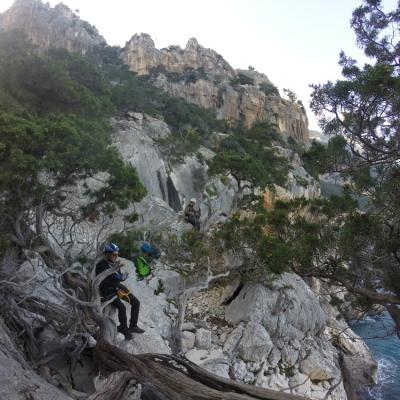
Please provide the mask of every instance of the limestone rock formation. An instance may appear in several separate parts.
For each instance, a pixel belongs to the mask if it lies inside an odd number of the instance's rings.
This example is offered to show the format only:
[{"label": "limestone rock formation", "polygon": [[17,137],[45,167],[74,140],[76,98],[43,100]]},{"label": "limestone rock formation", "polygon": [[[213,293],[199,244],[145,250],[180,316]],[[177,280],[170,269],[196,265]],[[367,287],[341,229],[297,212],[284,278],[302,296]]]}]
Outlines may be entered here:
[{"label": "limestone rock formation", "polygon": [[23,31],[41,51],[51,47],[67,49],[67,50],[84,54],[92,47],[98,45],[103,45],[106,43],[104,39],[98,32],[96,28],[87,22],[82,20],[71,10],[68,7],[61,3],[52,9],[48,3],[43,4],[41,0],[16,0],[11,8],[2,14],[0,14],[0,30],[4,30],[9,31],[14,29]]},{"label": "limestone rock formation", "polygon": [[[190,102],[215,111],[218,118],[230,120],[243,120],[245,126],[249,127],[256,122],[268,120],[276,124],[284,136],[291,136],[304,143],[308,142],[308,120],[301,103],[286,100],[280,97],[277,90],[265,75],[251,70],[234,70],[222,56],[213,50],[205,48],[199,44],[195,38],[191,38],[184,49],[174,46],[159,50],[155,48],[154,42],[148,34],[135,35],[127,42],[121,57],[131,70],[141,75],[150,74],[154,85],[175,96],[183,97]],[[65,5],[60,4],[52,9],[48,3],[43,4],[41,0],[16,0],[13,6],[7,11],[0,15],[0,30],[9,31],[15,29],[24,31],[41,52],[53,46],[84,54],[93,47],[106,45],[104,38],[98,33],[97,29],[81,19]]]},{"label": "limestone rock formation", "polygon": [[226,79],[232,79],[236,75],[234,70],[219,54],[212,50],[200,46],[195,38],[190,38],[184,50],[177,46],[170,46],[166,49],[159,50],[155,48],[155,44],[150,35],[143,33],[139,35],[136,34],[127,42],[122,57],[125,63],[134,71],[140,75],[149,74],[155,68],[165,69],[165,71],[177,73],[183,73],[189,70],[197,70],[201,69],[206,74],[210,74],[214,76],[220,76]]},{"label": "limestone rock formation", "polygon": [[159,50],[155,48],[154,42],[148,34],[135,35],[127,42],[121,57],[131,70],[141,75],[151,75],[153,84],[174,96],[182,97],[186,100],[202,107],[214,110],[220,119],[237,120],[242,119],[247,127],[258,121],[270,121],[276,124],[284,135],[292,136],[299,141],[304,143],[308,141],[308,122],[306,114],[301,104],[281,98],[277,90],[265,75],[255,71],[235,70],[214,50],[203,48],[194,38],[190,39],[184,49],[174,46]]},{"label": "limestone rock formation", "polygon": [[327,318],[327,332],[335,343],[336,347],[340,350],[342,358],[343,370],[347,373],[355,392],[366,386],[372,386],[376,383],[378,366],[376,361],[373,357],[364,340],[352,331],[344,319],[338,317],[339,313],[337,308],[331,305],[332,299],[342,296],[345,293],[337,293],[331,287],[329,288],[318,279],[314,278],[310,280],[310,285],[315,293],[321,294],[320,299],[320,303]]},{"label": "limestone rock formation", "polygon": [[[148,225],[157,225],[156,220],[170,228],[172,223],[176,220],[190,198],[195,197],[199,202],[202,213],[202,222],[214,221],[222,211],[228,215],[231,210],[234,198],[238,190],[236,181],[230,176],[223,182],[219,179],[207,176],[208,165],[203,161],[198,159],[196,155],[186,156],[183,163],[169,163],[158,147],[158,140],[166,137],[171,133],[168,125],[163,121],[144,114],[131,112],[122,118],[114,118],[113,123],[114,132],[113,139],[124,160],[128,162],[135,167],[141,180],[148,191],[148,197],[142,201],[144,213],[142,215]],[[162,214],[158,217],[154,207],[146,207],[150,199],[160,205]],[[204,148],[202,152],[211,152]],[[148,210],[153,210],[149,215]]]},{"label": "limestone rock formation", "polygon": [[[230,284],[219,284],[205,292],[193,296],[186,313],[187,321],[193,321],[196,331],[202,332],[206,329],[213,332],[212,346],[207,351],[195,345],[185,354],[194,362],[207,369],[209,364],[220,366],[220,374],[224,364],[228,363],[231,377],[237,380],[279,390],[289,390],[293,393],[305,396],[311,399],[343,400],[347,398],[341,380],[341,372],[337,350],[332,344],[327,318],[318,298],[299,276],[289,273],[284,273],[267,284],[255,283],[246,283],[233,297],[228,305],[221,304],[221,298],[225,298],[225,293]],[[222,350],[222,354],[216,359],[215,354]],[[335,390],[328,390],[336,384]]]},{"label": "limestone rock formation", "polygon": [[313,178],[304,168],[298,154],[288,149],[278,148],[279,153],[289,161],[292,169],[288,174],[286,187],[283,187],[275,185],[275,190],[270,190],[267,188],[263,195],[265,208],[270,209],[272,208],[275,201],[280,200],[286,201],[302,197],[309,199],[315,199],[321,196],[321,190],[320,183]]},{"label": "limestone rock formation", "polygon": [[60,390],[35,373],[26,362],[23,356],[16,347],[10,333],[2,319],[0,319],[0,346],[2,350],[0,352],[0,399],[24,400],[28,398],[39,398],[43,400],[51,400],[55,399],[64,400],[69,400],[73,399]]}]

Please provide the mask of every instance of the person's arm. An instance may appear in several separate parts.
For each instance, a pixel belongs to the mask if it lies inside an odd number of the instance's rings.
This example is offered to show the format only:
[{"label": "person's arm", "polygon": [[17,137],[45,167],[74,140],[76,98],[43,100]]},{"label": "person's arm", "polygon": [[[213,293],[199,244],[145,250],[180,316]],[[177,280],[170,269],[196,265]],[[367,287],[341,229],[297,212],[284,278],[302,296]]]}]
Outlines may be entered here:
[{"label": "person's arm", "polygon": [[186,217],[190,215],[189,209],[189,205],[186,205],[184,210],[184,214]]},{"label": "person's arm", "polygon": [[[117,279],[115,273],[114,273],[104,278],[100,284],[103,288],[113,288],[117,289],[120,281]],[[103,272],[109,269],[108,263],[104,260],[101,260],[96,266],[96,275],[98,275]]]}]

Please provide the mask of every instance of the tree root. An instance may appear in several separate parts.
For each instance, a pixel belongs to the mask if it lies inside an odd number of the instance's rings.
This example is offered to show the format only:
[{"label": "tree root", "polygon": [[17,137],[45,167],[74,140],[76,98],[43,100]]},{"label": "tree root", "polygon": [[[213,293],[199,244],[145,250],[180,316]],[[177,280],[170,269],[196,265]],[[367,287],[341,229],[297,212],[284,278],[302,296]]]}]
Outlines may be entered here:
[{"label": "tree root", "polygon": [[95,355],[99,365],[108,373],[120,371],[128,371],[132,379],[142,385],[142,399],[157,400],[250,400],[254,399],[265,400],[303,400],[307,398],[299,396],[243,384],[216,376],[183,358],[169,355],[146,354],[134,355],[127,353],[103,340],[99,340],[95,349]]}]

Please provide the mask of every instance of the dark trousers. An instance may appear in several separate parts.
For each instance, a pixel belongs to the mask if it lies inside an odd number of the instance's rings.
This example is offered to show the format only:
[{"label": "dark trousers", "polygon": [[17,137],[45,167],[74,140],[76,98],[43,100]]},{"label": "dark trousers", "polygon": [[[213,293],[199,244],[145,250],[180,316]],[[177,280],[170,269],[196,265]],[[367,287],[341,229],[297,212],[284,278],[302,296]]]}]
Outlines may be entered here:
[{"label": "dark trousers", "polygon": [[[123,297],[124,301],[129,302],[131,306],[131,310],[130,321],[129,327],[137,326],[138,319],[140,306],[140,301],[134,296],[130,293],[128,297]],[[120,323],[122,329],[125,330],[128,328],[126,310],[126,308],[123,302],[120,298],[117,298],[110,304],[117,308],[118,312],[119,323]]]},{"label": "dark trousers", "polygon": [[200,231],[200,222],[198,218],[193,215],[189,215],[188,217],[187,215],[187,222],[188,222],[193,225],[193,227],[197,230],[195,231]]}]

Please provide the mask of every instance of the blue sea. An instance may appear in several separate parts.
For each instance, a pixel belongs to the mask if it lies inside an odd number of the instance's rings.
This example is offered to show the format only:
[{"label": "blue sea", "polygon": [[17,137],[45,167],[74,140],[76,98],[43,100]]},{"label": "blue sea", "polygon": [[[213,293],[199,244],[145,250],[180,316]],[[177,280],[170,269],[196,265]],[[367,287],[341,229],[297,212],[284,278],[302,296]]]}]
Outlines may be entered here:
[{"label": "blue sea", "polygon": [[362,395],[362,400],[400,400],[400,340],[395,333],[388,336],[388,332],[393,332],[394,327],[393,322],[387,314],[376,317],[367,317],[362,321],[352,325],[352,329],[359,335],[364,338],[378,363],[378,384],[374,387],[365,391]]}]

